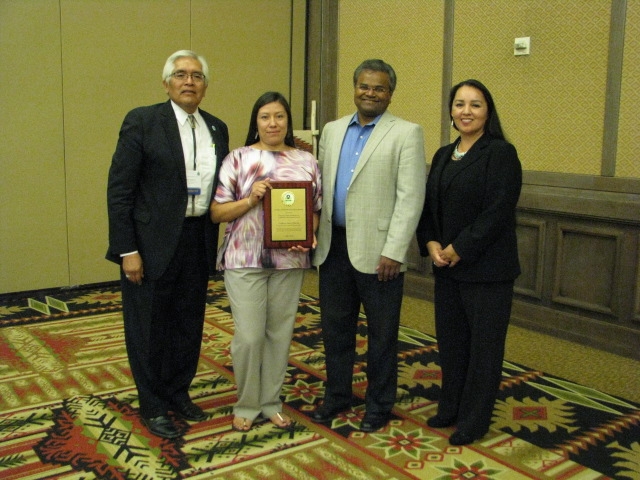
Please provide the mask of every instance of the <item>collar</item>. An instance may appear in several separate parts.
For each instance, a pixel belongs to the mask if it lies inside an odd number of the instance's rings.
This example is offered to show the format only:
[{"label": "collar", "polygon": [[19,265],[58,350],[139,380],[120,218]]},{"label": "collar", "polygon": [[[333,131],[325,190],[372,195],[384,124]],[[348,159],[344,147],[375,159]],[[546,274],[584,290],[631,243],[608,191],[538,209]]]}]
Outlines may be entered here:
[{"label": "collar", "polygon": [[[187,123],[188,115],[190,115],[179,106],[171,100],[170,102],[176,116],[178,123],[183,127],[186,121]],[[193,114],[195,118],[197,125],[201,124],[201,118],[199,111],[199,107]]]},{"label": "collar", "polygon": [[[363,127],[359,124],[358,117],[358,112],[356,111],[349,122],[348,126],[350,126],[354,124],[358,125],[359,127]],[[373,120],[373,121],[364,126],[365,127],[371,126],[374,127],[378,122],[384,113],[383,113],[379,115]]]}]

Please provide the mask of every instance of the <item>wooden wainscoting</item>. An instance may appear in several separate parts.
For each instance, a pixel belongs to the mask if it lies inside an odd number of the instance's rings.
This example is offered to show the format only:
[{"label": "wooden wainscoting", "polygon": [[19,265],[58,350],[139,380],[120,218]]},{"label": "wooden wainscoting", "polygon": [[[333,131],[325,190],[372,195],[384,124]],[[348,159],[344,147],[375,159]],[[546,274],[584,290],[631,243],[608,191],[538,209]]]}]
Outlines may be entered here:
[{"label": "wooden wainscoting", "polygon": [[[522,273],[516,282],[512,320],[515,324],[640,360],[640,190],[637,181],[596,180],[592,177],[574,177],[557,185],[542,184],[542,176],[533,174],[524,178],[532,182],[524,184],[517,212],[519,250]],[[433,278],[429,263],[417,260],[413,253],[405,289],[406,294],[431,300],[433,296]]]}]

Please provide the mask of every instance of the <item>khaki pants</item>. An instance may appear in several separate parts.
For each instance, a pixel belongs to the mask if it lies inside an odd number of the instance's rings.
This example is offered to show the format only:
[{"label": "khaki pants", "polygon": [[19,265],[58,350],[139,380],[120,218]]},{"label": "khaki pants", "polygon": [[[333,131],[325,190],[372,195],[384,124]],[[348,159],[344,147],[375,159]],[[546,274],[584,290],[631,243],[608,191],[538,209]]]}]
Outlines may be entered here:
[{"label": "khaki pants", "polygon": [[238,390],[238,400],[234,408],[234,415],[252,420],[262,413],[266,419],[282,411],[280,394],[288,362],[290,345],[299,303],[299,299],[304,273],[304,269],[293,269],[283,270],[248,268],[226,270],[224,274],[226,288],[233,316],[235,330],[231,345],[231,352],[234,374]]}]

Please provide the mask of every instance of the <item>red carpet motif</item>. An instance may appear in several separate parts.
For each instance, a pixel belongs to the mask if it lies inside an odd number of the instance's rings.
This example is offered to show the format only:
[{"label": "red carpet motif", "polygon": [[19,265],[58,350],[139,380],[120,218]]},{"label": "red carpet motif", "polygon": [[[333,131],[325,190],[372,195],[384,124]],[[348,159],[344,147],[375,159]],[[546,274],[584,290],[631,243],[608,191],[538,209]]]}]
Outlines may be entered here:
[{"label": "red carpet motif", "polygon": [[447,440],[453,429],[431,430],[424,422],[435,413],[441,378],[435,339],[412,329],[401,328],[398,398],[388,427],[368,435],[357,430],[364,413],[363,397],[366,386],[366,318],[359,327],[358,360],[354,373],[353,409],[337,416],[329,426],[313,424],[308,417],[324,394],[324,361],[318,300],[302,294],[290,356],[290,363],[282,394],[286,413],[297,422],[291,431],[281,431],[265,420],[244,434],[230,429],[235,393],[229,343],[234,329],[221,277],[210,282],[201,360],[190,395],[209,415],[204,422],[190,423],[175,419],[183,435],[174,441],[152,436],[141,423],[124,345],[119,290],[113,285],[0,297],[0,479],[260,479],[267,478],[290,479],[568,479],[640,478],[640,409],[638,405],[516,364],[504,361],[503,380],[489,435],[467,447],[451,447]]}]

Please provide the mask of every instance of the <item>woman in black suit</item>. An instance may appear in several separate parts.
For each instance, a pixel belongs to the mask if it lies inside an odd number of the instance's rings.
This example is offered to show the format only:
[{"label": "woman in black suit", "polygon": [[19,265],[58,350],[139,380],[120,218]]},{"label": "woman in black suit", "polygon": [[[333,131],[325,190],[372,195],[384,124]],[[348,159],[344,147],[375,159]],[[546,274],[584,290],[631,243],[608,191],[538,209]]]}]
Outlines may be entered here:
[{"label": "woman in black suit", "polygon": [[434,155],[427,183],[425,204],[417,232],[421,256],[430,256],[434,266],[436,331],[442,372],[442,387],[437,414],[426,423],[432,428],[458,427],[448,441],[453,445],[466,445],[484,436],[488,431],[500,381],[505,342],[512,304],[514,282],[520,272],[517,248],[515,211],[521,188],[522,172],[516,149],[505,139],[491,94],[481,82],[470,79],[452,87],[449,102],[452,125],[460,134],[456,141],[439,149]]}]

